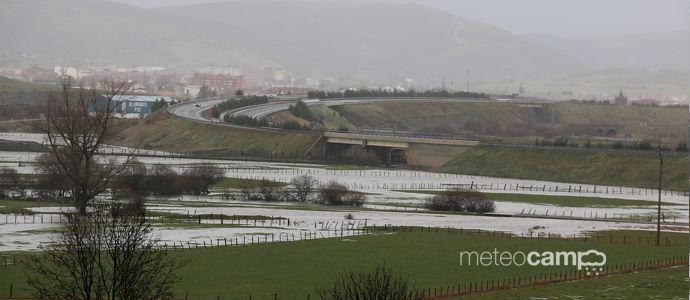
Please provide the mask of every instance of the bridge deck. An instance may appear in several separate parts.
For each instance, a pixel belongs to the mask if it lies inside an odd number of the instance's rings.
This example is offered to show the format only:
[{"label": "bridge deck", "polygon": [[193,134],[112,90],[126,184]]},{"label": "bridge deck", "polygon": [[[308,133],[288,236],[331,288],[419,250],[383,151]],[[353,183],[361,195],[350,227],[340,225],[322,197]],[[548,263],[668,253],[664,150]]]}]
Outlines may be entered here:
[{"label": "bridge deck", "polygon": [[368,134],[357,133],[337,132],[323,132],[327,142],[335,143],[354,144],[366,144],[374,146],[399,145],[402,149],[404,146],[400,143],[411,144],[423,144],[440,145],[463,146],[475,146],[479,145],[479,141],[475,140],[461,139],[449,139],[429,137],[420,137],[402,136],[390,135]]}]

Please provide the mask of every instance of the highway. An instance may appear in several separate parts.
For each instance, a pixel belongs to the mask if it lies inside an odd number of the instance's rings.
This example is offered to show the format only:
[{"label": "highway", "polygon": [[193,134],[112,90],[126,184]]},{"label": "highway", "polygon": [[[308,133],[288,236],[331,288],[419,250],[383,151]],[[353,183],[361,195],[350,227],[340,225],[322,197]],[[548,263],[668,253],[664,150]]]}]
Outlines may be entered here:
[{"label": "highway", "polygon": [[[492,100],[480,99],[437,98],[358,98],[356,99],[330,99],[326,100],[312,99],[303,100],[303,102],[309,106],[321,105],[330,106],[335,106],[351,104],[362,104],[380,102],[486,102]],[[224,101],[226,99],[208,99],[181,103],[172,106],[168,108],[168,112],[176,116],[197,121],[208,122],[212,121],[201,116],[201,111],[212,108],[215,105]],[[262,118],[273,113],[288,109],[290,105],[294,104],[293,100],[277,102],[240,108],[229,112],[234,116],[247,116],[255,118]],[[198,103],[201,107],[195,107]]]},{"label": "highway", "polygon": [[168,108],[168,112],[173,115],[184,118],[199,121],[211,122],[211,120],[202,117],[201,113],[205,110],[209,109],[218,104],[226,100],[227,99],[206,99],[208,100],[203,100],[186,102],[174,105]]}]

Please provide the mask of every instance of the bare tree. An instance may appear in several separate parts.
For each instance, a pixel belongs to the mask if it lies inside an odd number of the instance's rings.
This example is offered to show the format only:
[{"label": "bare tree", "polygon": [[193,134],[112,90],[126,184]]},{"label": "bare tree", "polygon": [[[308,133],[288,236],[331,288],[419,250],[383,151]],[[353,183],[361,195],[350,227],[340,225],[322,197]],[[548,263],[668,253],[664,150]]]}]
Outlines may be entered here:
[{"label": "bare tree", "polygon": [[181,279],[177,272],[186,263],[168,257],[166,251],[157,250],[156,239],[152,237],[152,229],[143,216],[127,215],[119,204],[113,205],[97,205],[87,214],[66,214],[67,222],[63,223],[57,238],[39,254],[31,257],[27,263],[28,284],[35,289],[35,297],[39,299],[106,299],[110,300],[161,299],[172,299],[172,286]]},{"label": "bare tree", "polygon": [[410,286],[407,278],[403,275],[383,265],[378,265],[370,271],[363,271],[358,273],[348,272],[339,276],[333,285],[328,287],[324,286],[317,287],[317,294],[324,300],[391,300],[422,299],[421,294],[416,293]]},{"label": "bare tree", "polygon": [[310,201],[314,192],[317,182],[315,178],[309,175],[304,175],[291,179],[290,184],[292,185],[292,189],[288,191],[287,195],[290,201],[305,202]]},{"label": "bare tree", "polygon": [[[126,167],[132,156],[127,157],[122,163],[114,159],[97,159],[97,155],[104,145],[105,141],[111,136],[111,120],[118,104],[115,98],[126,92],[129,85],[125,82],[103,81],[98,84],[92,84],[89,88],[73,87],[70,77],[66,77],[61,80],[61,88],[60,92],[52,91],[47,94],[45,104],[41,109],[43,117],[42,121],[37,122],[38,129],[47,136],[51,159],[60,169],[61,173],[69,183],[75,205],[81,214],[85,214],[88,203],[97,195],[105,191],[111,179]],[[42,168],[44,172],[54,170],[52,164],[49,169]]]}]

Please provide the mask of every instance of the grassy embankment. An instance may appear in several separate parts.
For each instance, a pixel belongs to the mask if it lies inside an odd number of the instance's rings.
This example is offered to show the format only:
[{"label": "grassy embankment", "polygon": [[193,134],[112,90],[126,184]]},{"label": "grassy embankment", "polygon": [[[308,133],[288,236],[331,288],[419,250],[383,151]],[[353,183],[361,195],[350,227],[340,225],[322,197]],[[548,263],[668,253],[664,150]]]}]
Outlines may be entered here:
[{"label": "grassy embankment", "polygon": [[[421,103],[407,102],[401,103],[382,102],[378,103],[347,105],[332,108],[355,126],[362,127],[388,128],[421,132],[473,135],[481,135],[483,139],[500,139],[506,140],[520,139],[524,142],[533,142],[535,138],[546,136],[605,136],[623,138],[625,133],[629,133],[633,139],[661,139],[666,143],[674,144],[687,141],[687,107],[651,107],[604,105],[577,103],[551,103],[542,108],[536,107],[526,107],[517,103],[495,102],[427,102]],[[608,133],[612,129],[616,133]]]},{"label": "grassy embankment", "polygon": [[[478,147],[465,152],[448,162],[439,169],[443,172],[514,178],[603,185],[624,186],[656,188],[658,180],[658,158],[654,155],[624,153],[620,152],[612,153],[594,153],[577,151],[508,148],[488,147]],[[674,156],[664,158],[663,189],[688,190],[688,156]]]},{"label": "grassy embankment", "polygon": [[115,130],[116,136],[110,143],[132,146],[140,144],[143,148],[170,151],[201,152],[228,151],[249,153],[254,150],[277,153],[290,153],[302,155],[318,137],[316,133],[273,132],[259,131],[247,129],[217,126],[209,124],[202,124],[172,117],[168,115],[162,110],[143,120],[118,120]]},{"label": "grassy embankment", "polygon": [[[45,93],[52,89],[57,89],[57,85],[38,84],[16,80],[0,76],[0,121],[29,119],[38,117],[38,109],[37,104],[45,100]],[[22,124],[0,124],[0,126],[12,125],[17,126]]]},{"label": "grassy embankment", "polygon": [[[601,234],[602,238],[592,238],[587,241],[510,238],[485,233],[481,235],[456,232],[450,235],[443,229],[438,232],[407,232],[284,243],[264,244],[240,247],[224,247],[195,250],[173,251],[171,256],[189,261],[182,273],[184,279],[174,288],[180,297],[188,293],[190,299],[214,299],[220,295],[221,299],[248,298],[250,294],[256,299],[272,299],[274,293],[278,294],[279,299],[306,299],[309,292],[313,298],[316,284],[328,284],[340,273],[347,270],[360,270],[369,268],[375,264],[384,262],[389,266],[408,275],[416,288],[438,288],[466,283],[574,270],[574,267],[459,266],[459,251],[553,251],[585,251],[594,248],[607,254],[607,265],[629,263],[687,255],[687,234],[664,233],[663,238],[669,240],[672,246],[663,248],[646,244],[653,239],[653,232],[626,231]],[[634,275],[617,275],[611,279],[640,296],[671,295],[685,296],[687,292],[687,281],[640,288],[625,285],[627,276],[640,276]],[[9,284],[13,282],[15,297],[27,297],[31,293],[25,282],[22,265],[5,268],[0,276],[0,297],[6,297]],[[564,284],[575,285],[572,292],[587,294],[590,286],[601,287],[600,278]],[[557,288],[547,285],[528,289],[533,293],[546,292],[556,292]],[[673,271],[651,271],[650,274],[675,274]],[[628,244],[623,244],[624,234]]]},{"label": "grassy embankment", "polygon": [[[320,105],[309,107],[318,123],[315,128],[322,130],[339,130],[342,128],[348,128],[348,130],[353,130],[357,127],[351,123],[336,111],[326,106]],[[311,123],[306,120],[294,116],[288,111],[281,111],[268,116],[268,120],[273,123],[283,124],[290,121],[294,121],[304,125],[308,125]]]}]

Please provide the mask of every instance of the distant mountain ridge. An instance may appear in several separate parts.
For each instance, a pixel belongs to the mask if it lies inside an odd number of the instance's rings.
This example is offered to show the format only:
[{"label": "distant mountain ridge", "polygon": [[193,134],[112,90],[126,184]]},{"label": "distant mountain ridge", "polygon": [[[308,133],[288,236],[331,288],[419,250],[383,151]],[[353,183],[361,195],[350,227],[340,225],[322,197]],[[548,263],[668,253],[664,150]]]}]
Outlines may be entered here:
[{"label": "distant mountain ridge", "polygon": [[581,60],[586,57],[533,39],[513,35],[507,31],[431,8],[417,5],[355,2],[261,1],[240,1],[146,9],[105,0],[5,0],[0,3],[0,51],[37,54],[43,56],[74,58],[111,64],[178,66],[208,64],[246,66],[282,66],[295,75],[312,77],[353,78],[377,81],[399,81],[409,78],[422,83],[436,83],[466,80],[466,72],[470,71],[473,80],[522,80],[555,78],[574,73],[590,71],[591,67]]}]

